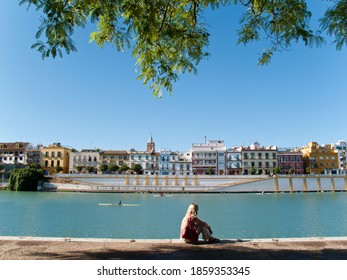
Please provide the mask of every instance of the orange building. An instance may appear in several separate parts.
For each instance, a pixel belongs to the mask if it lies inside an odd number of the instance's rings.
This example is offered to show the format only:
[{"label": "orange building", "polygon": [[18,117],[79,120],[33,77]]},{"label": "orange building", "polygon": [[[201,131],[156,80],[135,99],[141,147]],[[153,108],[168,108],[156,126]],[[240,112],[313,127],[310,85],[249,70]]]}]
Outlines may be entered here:
[{"label": "orange building", "polygon": [[301,148],[301,154],[302,152],[306,173],[308,170],[310,174],[337,174],[338,170],[338,154],[333,145],[327,145],[321,146],[316,142],[309,142],[307,146]]},{"label": "orange building", "polygon": [[42,159],[41,166],[42,166],[44,170],[46,175],[51,175],[55,173],[57,173],[57,168],[61,166],[61,172],[66,173],[70,172],[69,171],[69,164],[71,148],[62,147],[60,143],[52,143],[54,144],[47,146],[49,147],[43,147],[41,151],[42,153]]}]

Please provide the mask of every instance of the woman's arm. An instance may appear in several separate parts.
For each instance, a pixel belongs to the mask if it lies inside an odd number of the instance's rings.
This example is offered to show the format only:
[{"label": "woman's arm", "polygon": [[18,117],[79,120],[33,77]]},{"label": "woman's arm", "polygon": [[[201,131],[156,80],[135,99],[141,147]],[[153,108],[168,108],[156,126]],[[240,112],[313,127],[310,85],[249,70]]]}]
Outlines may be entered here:
[{"label": "woman's arm", "polygon": [[201,220],[196,217],[195,216],[194,222],[200,225],[201,227],[205,227],[209,229],[209,230],[212,235],[212,230],[210,226],[205,222]]}]

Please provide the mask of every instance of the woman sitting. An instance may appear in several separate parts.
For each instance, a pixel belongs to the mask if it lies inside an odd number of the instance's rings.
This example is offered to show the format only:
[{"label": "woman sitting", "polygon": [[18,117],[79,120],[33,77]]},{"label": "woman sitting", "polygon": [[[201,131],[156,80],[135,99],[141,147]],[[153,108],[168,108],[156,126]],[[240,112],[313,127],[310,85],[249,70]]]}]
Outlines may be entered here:
[{"label": "woman sitting", "polygon": [[220,240],[212,236],[212,230],[210,226],[205,222],[197,218],[198,212],[198,204],[192,203],[188,208],[185,216],[182,221],[181,226],[180,236],[185,242],[190,243],[198,242],[199,236],[201,232],[204,241],[213,243],[221,241]]}]

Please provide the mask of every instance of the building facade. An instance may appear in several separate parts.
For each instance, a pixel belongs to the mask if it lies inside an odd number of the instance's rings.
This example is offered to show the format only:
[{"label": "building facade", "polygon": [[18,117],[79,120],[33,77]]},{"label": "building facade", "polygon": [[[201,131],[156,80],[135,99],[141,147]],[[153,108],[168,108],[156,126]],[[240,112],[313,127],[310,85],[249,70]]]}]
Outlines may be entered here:
[{"label": "building facade", "polygon": [[64,147],[59,143],[54,143],[51,145],[42,147],[41,151],[42,155],[41,161],[41,165],[44,170],[46,175],[51,175],[55,173],[56,173],[58,167],[61,168],[63,173],[69,173],[69,166],[71,149],[66,147]]},{"label": "building facade", "polygon": [[27,165],[34,164],[41,164],[42,158],[42,152],[41,154],[42,145],[39,145],[35,147],[31,145],[31,146],[28,147],[26,151],[26,163]]},{"label": "building facade", "polygon": [[277,162],[278,166],[280,169],[280,174],[294,174],[298,175],[300,174],[304,174],[304,164],[303,157],[300,151],[296,149],[283,148],[278,150],[277,158]]},{"label": "building facade", "polygon": [[306,173],[315,174],[337,174],[339,169],[338,152],[335,150],[334,145],[327,145],[321,146],[316,142],[309,142],[308,145],[301,148],[301,152],[303,157],[305,168]]},{"label": "building facade", "polygon": [[0,164],[13,165],[27,165],[31,164],[40,163],[40,147],[34,147],[31,143],[25,142],[12,142],[10,143],[0,143]]},{"label": "building facade", "polygon": [[338,162],[339,174],[347,174],[346,154],[347,152],[347,143],[343,140],[339,140],[335,145],[335,149],[337,150],[338,156]]},{"label": "building facade", "polygon": [[191,155],[192,153],[192,170],[193,174],[198,175],[210,174],[211,175],[226,175],[226,148],[223,140],[209,140],[205,143],[192,144]]},{"label": "building facade", "polygon": [[125,150],[106,150],[100,152],[100,164],[105,165],[109,166],[108,167],[112,166],[116,166],[121,167],[125,164],[128,168],[130,165],[130,152]]},{"label": "building facade", "polygon": [[190,153],[171,152],[170,150],[164,150],[164,149],[160,151],[159,162],[159,174],[162,175],[191,175],[192,172],[191,167],[191,160]]},{"label": "building facade", "polygon": [[262,146],[257,142],[256,142],[250,146],[242,146],[241,152],[242,162],[242,174],[247,175],[251,175],[249,174],[256,175],[254,174],[261,175],[273,175],[273,170],[277,165],[277,146],[267,146],[269,147]]},{"label": "building facade", "polygon": [[69,173],[78,173],[80,172],[85,173],[92,173],[97,174],[98,172],[98,168],[100,164],[100,154],[99,150],[95,149],[83,149],[80,151],[74,151],[70,153],[69,168]]},{"label": "building facade", "polygon": [[155,143],[152,137],[150,137],[150,138],[147,142],[147,147],[146,151],[138,151],[134,149],[130,149],[130,168],[132,168],[135,164],[139,164],[142,168],[143,172],[143,174],[148,175],[159,175],[159,161],[160,153],[155,152]]},{"label": "building facade", "polygon": [[241,147],[234,147],[230,149],[227,149],[226,154],[226,174],[229,175],[241,175],[242,173],[242,166]]}]

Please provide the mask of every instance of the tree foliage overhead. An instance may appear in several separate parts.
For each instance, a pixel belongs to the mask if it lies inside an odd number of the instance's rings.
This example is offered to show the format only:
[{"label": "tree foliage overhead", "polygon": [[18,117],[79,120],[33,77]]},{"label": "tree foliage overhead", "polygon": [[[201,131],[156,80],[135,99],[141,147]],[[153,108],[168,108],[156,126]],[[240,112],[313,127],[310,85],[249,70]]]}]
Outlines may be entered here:
[{"label": "tree foliage overhead", "polygon": [[[302,41],[308,46],[318,45],[323,42],[322,31],[334,37],[337,49],[341,49],[347,42],[347,0],[321,0],[327,3],[327,11],[321,19],[321,30],[316,31],[310,30],[310,20],[312,15],[307,6],[307,1],[301,0],[150,0],[19,0],[20,4],[34,5],[38,10],[44,13],[36,36],[38,41],[32,46],[41,52],[43,58],[61,56],[64,50],[67,54],[76,50],[72,37],[76,28],[85,26],[90,22],[96,25],[97,31],[90,33],[90,41],[94,41],[101,47],[107,43],[114,44],[119,52],[131,48],[133,56],[137,59],[139,78],[143,81],[145,85],[149,83],[154,95],[161,97],[163,88],[171,94],[173,90],[172,84],[178,79],[180,74],[195,72],[200,61],[209,55],[207,49],[209,41],[209,34],[203,14],[206,9],[232,5],[242,5],[245,9],[240,21],[241,28],[238,32],[238,44],[244,44],[265,39],[269,44],[268,48],[264,49],[258,63],[262,65],[269,63],[274,53],[288,48],[294,43]],[[40,39],[45,36],[45,40]]]}]

